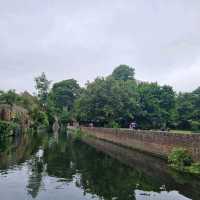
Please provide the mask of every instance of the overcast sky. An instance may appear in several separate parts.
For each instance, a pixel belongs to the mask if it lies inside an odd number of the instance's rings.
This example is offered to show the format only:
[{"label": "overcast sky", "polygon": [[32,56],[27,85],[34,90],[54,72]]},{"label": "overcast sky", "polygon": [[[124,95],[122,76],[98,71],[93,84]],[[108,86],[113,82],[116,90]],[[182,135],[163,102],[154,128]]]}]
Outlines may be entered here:
[{"label": "overcast sky", "polygon": [[162,84],[167,84],[171,85],[178,91],[191,91],[200,85],[200,0],[0,0],[0,89],[4,89],[15,88],[19,91],[27,90],[34,91],[34,77],[44,71],[53,82],[65,79],[76,78],[82,86],[88,80],[92,80],[97,76],[107,76],[118,64],[128,64],[136,69],[136,78],[140,80],[151,81],[156,81]]}]

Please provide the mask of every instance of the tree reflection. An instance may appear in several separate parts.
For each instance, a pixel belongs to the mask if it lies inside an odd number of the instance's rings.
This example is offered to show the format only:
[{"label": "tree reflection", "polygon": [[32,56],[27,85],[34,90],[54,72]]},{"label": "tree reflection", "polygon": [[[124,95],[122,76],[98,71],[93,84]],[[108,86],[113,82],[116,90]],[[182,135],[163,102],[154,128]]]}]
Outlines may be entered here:
[{"label": "tree reflection", "polygon": [[47,172],[49,176],[65,179],[66,182],[70,182],[73,180],[73,176],[76,172],[76,168],[73,162],[74,158],[73,160],[74,153],[73,152],[72,141],[71,141],[66,138],[67,137],[62,135],[61,138],[59,138],[58,142],[54,143],[53,143],[46,148],[44,150],[44,158],[43,156],[44,161],[47,165],[46,172]]},{"label": "tree reflection", "polygon": [[[2,143],[0,150],[0,170],[6,170],[17,165],[25,164],[28,168],[28,175],[27,192],[32,198],[36,198],[40,192],[45,186],[43,179],[44,176],[54,177],[64,184],[72,183],[83,191],[83,195],[89,194],[100,199],[108,200],[112,199],[127,200],[135,200],[135,190],[150,191],[160,192],[163,189],[159,188],[164,184],[166,184],[166,189],[170,191],[175,189],[181,192],[187,196],[194,199],[199,196],[198,189],[200,185],[199,181],[193,178],[174,173],[168,172],[166,170],[160,163],[151,162],[151,159],[136,153],[128,155],[130,153],[126,150],[124,151],[110,143],[105,147],[105,143],[97,142],[95,143],[94,139],[86,143],[73,139],[70,135],[54,134],[53,137],[47,135],[49,134],[42,134],[38,135],[24,135],[19,138],[10,139]],[[129,163],[130,156],[135,158]],[[91,147],[90,145],[94,146],[95,148]]]},{"label": "tree reflection", "polygon": [[42,175],[44,168],[43,163],[38,157],[34,157],[36,158],[33,158],[29,164],[29,170],[30,170],[29,172],[30,174],[28,182],[27,189],[28,194],[32,196],[34,198],[36,198],[39,192],[41,185],[43,174]]},{"label": "tree reflection", "polygon": [[42,162],[35,160],[32,165],[32,170],[35,172],[30,176],[29,181],[28,190],[32,197],[36,197],[41,186],[42,178],[42,174],[44,169],[41,165],[45,165],[45,171],[50,176],[61,179],[65,183],[69,183],[73,181],[75,185],[83,190],[83,195],[90,194],[93,196],[98,196],[98,198],[108,200],[112,199],[133,200],[135,199],[135,190],[138,189],[145,191],[153,191],[160,192],[164,179],[170,179],[166,181],[169,189],[174,186],[175,182],[164,173],[163,174],[164,176],[161,180],[154,172],[146,174],[146,170],[141,168],[126,165],[95,149],[80,141],[74,140],[70,136],[62,135],[57,135],[48,140],[48,145],[43,145],[44,153],[42,158]]}]

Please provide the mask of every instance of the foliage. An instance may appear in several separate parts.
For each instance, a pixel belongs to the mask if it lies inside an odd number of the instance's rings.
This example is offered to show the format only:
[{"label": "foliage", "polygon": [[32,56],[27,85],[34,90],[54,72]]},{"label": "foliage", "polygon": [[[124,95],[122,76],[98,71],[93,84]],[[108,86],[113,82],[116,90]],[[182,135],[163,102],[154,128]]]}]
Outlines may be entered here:
[{"label": "foliage", "polygon": [[160,86],[156,83],[141,83],[138,85],[139,99],[140,111],[137,115],[137,120],[139,127],[148,129],[151,128],[165,128],[172,125],[173,118],[173,114],[175,107],[175,93],[171,87],[169,86]]},{"label": "foliage", "polygon": [[171,153],[170,153],[168,157],[168,161],[173,168],[179,171],[188,173],[192,174],[196,174],[200,175],[200,163],[196,162],[193,162],[192,158],[189,153],[188,153],[186,149],[182,148],[174,148]]},{"label": "foliage", "polygon": [[193,95],[189,93],[180,93],[177,98],[177,114],[178,114],[177,118],[178,126],[179,129],[189,130],[191,127],[190,121],[192,118],[193,113],[194,109],[193,99]]},{"label": "foliage", "polygon": [[125,81],[130,80],[134,80],[135,71],[134,68],[132,68],[127,65],[121,65],[116,68],[114,70],[112,74],[112,77],[117,80],[121,80]]},{"label": "foliage", "polygon": [[82,129],[76,129],[73,135],[74,139],[77,140],[81,140],[84,136],[85,134],[80,130]]},{"label": "foliage", "polygon": [[107,126],[112,127],[112,123],[115,122],[121,127],[128,127],[129,123],[135,121],[141,129],[156,129],[160,128],[165,129],[169,127],[175,128],[176,107],[176,95],[172,88],[172,87],[166,85],[160,86],[156,83],[150,83],[142,82],[137,84],[134,78],[134,69],[124,65],[121,65],[113,71],[112,75],[105,78],[98,78],[93,82],[87,84],[87,87],[76,102],[75,107],[76,116],[78,121],[87,122],[93,122],[99,126]]},{"label": "foliage", "polygon": [[16,90],[8,90],[10,91],[6,92],[1,91],[0,96],[0,103],[2,103],[7,104],[12,106],[12,105],[16,103],[19,97],[15,91]]},{"label": "foliage", "polygon": [[59,108],[56,107],[52,99],[52,95],[51,91],[48,95],[48,97],[46,111],[45,111],[48,117],[49,125],[53,125],[53,124],[55,120],[55,115],[56,117],[58,112],[59,114]]},{"label": "foliage", "polygon": [[174,148],[170,154],[169,155],[168,160],[171,166],[173,166],[173,167],[181,170],[185,170],[183,169],[187,166],[190,166],[192,163],[192,159],[190,155],[189,154],[186,149],[182,148]]},{"label": "foliage", "polygon": [[48,117],[46,113],[40,110],[36,109],[34,109],[32,113],[33,125],[35,129],[41,128],[45,128],[48,127],[49,124]]},{"label": "foliage", "polygon": [[27,111],[32,112],[33,109],[39,107],[39,103],[36,97],[31,95],[31,94],[26,91],[20,94],[16,93],[16,91],[14,90],[10,90],[6,92],[1,91],[0,94],[0,104],[7,104],[13,106],[13,105],[17,105],[22,107],[26,109]]},{"label": "foliage", "polygon": [[12,122],[2,121],[0,119],[0,137],[4,136],[8,136],[14,134],[15,130],[16,132],[17,127],[18,127],[16,123]]},{"label": "foliage", "polygon": [[180,93],[177,98],[177,122],[178,126],[177,127],[181,129],[188,130],[196,131],[200,131],[200,92],[200,88],[199,88],[194,91],[190,93]]},{"label": "foliage", "polygon": [[74,103],[75,99],[79,96],[80,91],[80,87],[77,82],[77,81],[73,79],[68,79],[70,80],[65,80],[54,84],[51,91],[52,93],[52,97],[54,102],[56,106],[62,110],[64,108],[68,110],[68,111],[72,110]]},{"label": "foliage", "polygon": [[191,166],[188,167],[188,171],[193,174],[200,174],[200,163],[192,163]]},{"label": "foliage", "polygon": [[[88,124],[92,122],[95,126],[116,127],[129,127],[130,122],[136,122],[138,128],[143,129],[157,129],[168,130],[169,128],[175,130],[179,129],[186,131],[200,132],[200,87],[191,92],[175,94],[173,88],[167,85],[161,86],[157,83],[153,83],[143,82],[135,80],[135,69],[127,65],[120,65],[113,70],[112,74],[107,77],[102,78],[98,77],[93,82],[88,82],[85,88],[80,87],[76,80],[72,79],[64,80],[53,84],[53,88],[50,88],[50,83],[44,72],[40,76],[35,78],[37,93],[37,97],[33,96],[27,92],[18,95],[13,89],[6,92],[0,90],[0,104],[7,104],[12,107],[15,104],[25,108],[29,112],[30,116],[35,116],[35,112],[39,110],[44,111],[50,125],[52,125],[56,116],[61,123],[67,123],[76,120],[83,124]],[[43,121],[47,124],[46,120]]]},{"label": "foliage", "polygon": [[47,104],[48,97],[48,93],[51,81],[48,81],[48,80],[44,72],[40,75],[41,76],[35,78],[35,84],[37,85],[35,85],[37,92],[38,98],[42,106],[46,106]]},{"label": "foliage", "polygon": [[114,122],[111,121],[108,125],[109,128],[120,128],[120,126],[117,122],[113,121]]},{"label": "foliage", "polygon": [[71,113],[65,110],[64,109],[60,115],[60,121],[62,124],[66,124],[70,122],[71,122],[72,116],[71,118]]},{"label": "foliage", "polygon": [[47,114],[48,118],[50,124],[53,124],[56,115],[57,118],[58,116],[59,121],[64,124],[65,124],[72,121],[73,119],[73,114],[74,102],[78,97],[81,91],[81,89],[76,80],[72,79],[68,79],[70,80],[65,80],[54,84],[52,88],[48,94],[47,105],[45,110]]},{"label": "foliage", "polygon": [[194,132],[196,132],[200,131],[200,122],[198,121],[193,121],[191,120],[190,122],[191,126],[191,130]]},{"label": "foliage", "polygon": [[20,95],[20,99],[17,104],[23,107],[29,111],[29,113],[33,112],[33,110],[39,108],[40,106],[38,101],[36,97],[31,95],[31,94],[26,91],[24,92]]},{"label": "foliage", "polygon": [[107,79],[102,78],[98,78],[93,82],[88,84],[86,89],[83,92],[80,97],[76,102],[75,107],[76,116],[78,120],[84,122],[84,123],[91,122],[95,123],[95,125],[102,126],[106,125],[114,121],[122,126],[127,126],[131,120],[133,120],[134,116],[138,109],[137,98],[138,96],[135,82],[130,80],[126,81],[118,80],[113,79],[112,77],[105,78]]}]

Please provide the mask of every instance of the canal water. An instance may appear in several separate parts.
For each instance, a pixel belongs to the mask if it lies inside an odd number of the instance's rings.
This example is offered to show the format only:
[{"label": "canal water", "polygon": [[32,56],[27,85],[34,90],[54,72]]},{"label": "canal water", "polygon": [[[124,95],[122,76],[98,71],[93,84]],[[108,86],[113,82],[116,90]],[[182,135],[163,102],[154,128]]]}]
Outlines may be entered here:
[{"label": "canal water", "polygon": [[0,200],[29,200],[33,199],[40,200],[131,200],[187,200],[191,199],[196,200],[200,200],[200,179],[188,175],[180,174],[168,168],[165,162],[162,160],[109,143],[91,138],[86,138],[81,141],[74,138],[68,134],[44,134],[37,135],[25,135],[0,141]]}]

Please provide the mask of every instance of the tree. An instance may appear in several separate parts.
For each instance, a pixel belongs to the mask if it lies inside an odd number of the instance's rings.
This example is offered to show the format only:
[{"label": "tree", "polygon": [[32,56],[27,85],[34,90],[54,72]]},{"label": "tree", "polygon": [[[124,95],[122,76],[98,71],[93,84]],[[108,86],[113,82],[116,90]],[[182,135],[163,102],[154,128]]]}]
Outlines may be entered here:
[{"label": "tree", "polygon": [[86,88],[80,97],[76,102],[76,109],[77,117],[78,121],[87,122],[92,122],[99,126],[110,126],[110,127],[114,124],[118,124],[122,127],[127,127],[130,121],[133,120],[134,116],[136,113],[138,108],[137,99],[137,94],[136,85],[134,81],[130,81],[116,80],[112,77],[105,78],[107,79],[102,78],[98,78],[93,82],[88,84]]},{"label": "tree", "polygon": [[196,131],[200,130],[200,88],[198,88],[192,92],[183,93],[179,93],[178,97],[177,98],[177,117],[176,121],[177,123],[177,127],[180,129],[191,130]]},{"label": "tree", "polygon": [[36,128],[34,129],[39,130],[41,128],[46,128],[50,125],[49,124],[47,113],[42,111],[37,108],[35,108],[31,114],[31,116],[33,120],[34,124],[33,123],[33,128]]},{"label": "tree", "polygon": [[176,124],[175,125],[176,109],[176,94],[171,86],[165,85],[160,88],[161,91],[160,96],[160,102],[159,104],[162,111],[162,117],[163,117],[165,122],[164,123],[162,128],[168,128],[166,127],[175,128]]},{"label": "tree", "polygon": [[10,91],[6,92],[1,91],[0,94],[0,103],[3,103],[8,104],[12,106],[15,104],[20,97],[19,96],[15,91],[16,90],[8,90]]},{"label": "tree", "polygon": [[66,110],[71,111],[73,107],[75,99],[79,96],[80,92],[80,87],[76,80],[72,79],[68,79],[70,80],[65,80],[54,84],[52,88],[51,95],[52,93],[52,99],[55,104],[55,106],[59,108],[61,110],[65,109]]},{"label": "tree", "polygon": [[134,68],[132,68],[127,65],[121,65],[116,68],[114,70],[112,74],[112,77],[117,80],[121,80],[125,81],[130,80],[134,80],[135,71]]},{"label": "tree", "polygon": [[34,109],[39,108],[39,103],[37,97],[31,95],[29,92],[25,91],[26,92],[21,93],[20,98],[20,102],[19,100],[18,104],[23,107],[29,111],[29,113],[33,112]]},{"label": "tree", "polygon": [[174,112],[175,106],[175,93],[172,88],[168,86],[164,86],[162,87],[160,86],[156,83],[142,83],[138,85],[140,111],[137,115],[136,117],[139,124],[141,128],[166,128],[167,126],[171,126],[171,120],[173,110]]},{"label": "tree", "polygon": [[184,129],[188,130],[192,127],[190,125],[190,121],[192,118],[194,109],[193,100],[193,95],[192,95],[189,93],[180,93],[177,98],[177,116],[177,127],[180,129]]},{"label": "tree", "polygon": [[41,75],[41,76],[35,78],[36,87],[38,98],[41,104],[41,105],[45,107],[47,105],[48,95],[49,89],[51,82],[50,80],[49,82],[44,72]]}]

